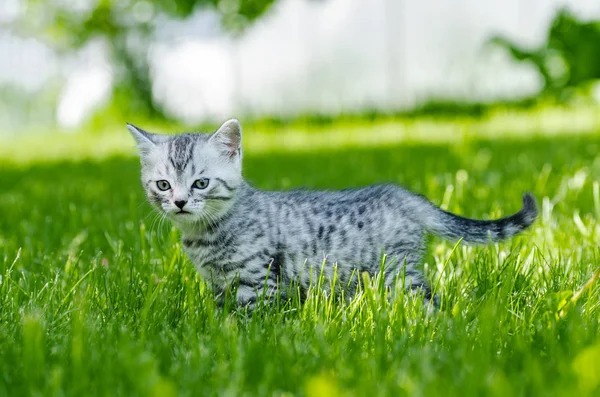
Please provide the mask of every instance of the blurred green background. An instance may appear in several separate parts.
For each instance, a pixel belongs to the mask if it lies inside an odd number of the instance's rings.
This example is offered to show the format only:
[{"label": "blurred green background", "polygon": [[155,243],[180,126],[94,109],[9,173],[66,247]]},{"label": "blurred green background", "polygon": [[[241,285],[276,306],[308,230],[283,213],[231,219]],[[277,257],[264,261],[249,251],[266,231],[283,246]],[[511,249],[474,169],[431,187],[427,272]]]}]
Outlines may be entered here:
[{"label": "blurred green background", "polygon": [[[407,0],[243,0],[45,0],[3,0],[0,9],[0,137],[40,132],[94,130],[127,120],[167,121],[193,127],[216,123],[232,116],[247,120],[267,120],[286,123],[299,119],[317,123],[345,116],[371,119],[381,117],[427,115],[453,118],[456,114],[482,117],[494,109],[545,106],[593,106],[599,98],[597,81],[600,76],[600,7],[594,1],[492,1],[459,0],[450,4],[440,0],[422,2]],[[593,123],[582,115],[574,114],[583,123]]]}]

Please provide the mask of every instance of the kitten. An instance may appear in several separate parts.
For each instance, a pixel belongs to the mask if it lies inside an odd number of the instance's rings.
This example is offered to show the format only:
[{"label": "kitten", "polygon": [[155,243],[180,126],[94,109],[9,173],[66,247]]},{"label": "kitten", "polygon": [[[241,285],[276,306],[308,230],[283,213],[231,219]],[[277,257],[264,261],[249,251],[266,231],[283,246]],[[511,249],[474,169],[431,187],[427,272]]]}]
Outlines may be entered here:
[{"label": "kitten", "polygon": [[430,289],[418,267],[424,253],[426,235],[430,233],[448,239],[484,244],[514,236],[532,224],[537,216],[535,201],[530,194],[523,195],[523,207],[517,214],[496,220],[472,220],[441,210],[426,199],[394,185],[375,185],[364,188],[335,191],[317,191],[295,190],[284,192],[261,191],[248,185],[242,177],[241,127],[237,120],[228,120],[213,134],[189,133],[172,136],[151,134],[128,123],[128,129],[136,140],[141,160],[141,179],[149,201],[168,216],[181,231],[184,250],[203,277],[211,283],[217,295],[235,285],[237,289],[236,299],[240,305],[253,307],[260,296],[270,296],[280,287],[294,282],[304,291],[322,270],[326,277],[332,277],[337,264],[337,280],[351,289],[357,285],[357,273],[366,271],[372,275],[380,271],[380,260],[384,252],[390,260],[384,270],[385,284],[390,287],[400,279],[408,290],[422,292],[427,300],[431,297]]}]

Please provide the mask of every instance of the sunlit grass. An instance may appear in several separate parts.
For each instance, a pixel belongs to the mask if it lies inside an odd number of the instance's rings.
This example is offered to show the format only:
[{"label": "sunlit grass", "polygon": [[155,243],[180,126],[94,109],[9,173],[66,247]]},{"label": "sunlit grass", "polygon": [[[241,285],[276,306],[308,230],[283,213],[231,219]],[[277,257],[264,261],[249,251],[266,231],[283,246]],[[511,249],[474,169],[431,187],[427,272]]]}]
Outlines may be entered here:
[{"label": "sunlit grass", "polygon": [[[496,107],[485,116],[477,119],[465,116],[441,119],[432,116],[415,118],[405,117],[381,118],[374,122],[358,119],[341,120],[333,124],[315,125],[307,124],[300,121],[279,125],[267,122],[241,120],[244,132],[244,147],[246,151],[257,154],[275,152],[301,152],[356,147],[379,147],[403,143],[434,144],[456,144],[476,139],[496,140],[509,139],[529,139],[533,137],[568,136],[594,136],[600,128],[600,106],[583,104],[575,107],[540,106],[529,110]],[[116,125],[113,121],[107,125],[74,131],[48,131],[26,134],[19,138],[15,137],[0,139],[0,158],[21,164],[64,159],[78,160],[85,159],[101,159],[116,155],[132,155],[135,151],[132,140],[125,128],[125,122]],[[158,124],[141,120],[127,120],[150,131],[165,133],[199,130],[192,126],[179,126]],[[215,125],[202,131],[209,132],[219,127]]]},{"label": "sunlit grass", "polygon": [[594,277],[600,265],[600,139],[591,122],[584,128],[555,127],[518,129],[511,116],[482,127],[486,121],[466,120],[445,123],[422,120],[352,124],[348,122],[322,127],[287,126],[276,136],[273,127],[248,126],[245,137],[245,175],[254,185],[271,190],[294,187],[337,188],[393,181],[426,196],[450,211],[481,218],[498,217],[518,210],[522,192],[532,191],[539,201],[540,219],[529,231],[511,241],[487,247],[470,247],[433,239],[423,267],[441,298],[441,310],[429,314],[421,300],[402,294],[391,300],[367,279],[359,295],[350,302],[315,288],[302,305],[297,299],[259,308],[253,317],[217,308],[207,287],[182,253],[177,231],[159,221],[144,202],[133,145],[125,129],[102,136],[91,133],[18,140],[2,147],[0,210],[0,395],[234,395],[335,395],[428,396],[597,395],[600,391],[600,289]]}]

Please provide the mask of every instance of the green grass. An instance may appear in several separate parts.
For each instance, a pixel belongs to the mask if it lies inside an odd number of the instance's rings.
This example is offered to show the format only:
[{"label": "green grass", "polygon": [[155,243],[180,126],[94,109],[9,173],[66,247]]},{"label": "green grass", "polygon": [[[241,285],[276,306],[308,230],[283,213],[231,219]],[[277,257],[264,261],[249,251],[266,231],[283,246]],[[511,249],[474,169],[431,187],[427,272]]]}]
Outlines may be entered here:
[{"label": "green grass", "polygon": [[[367,288],[349,304],[313,290],[307,302],[260,308],[253,317],[216,309],[207,287],[181,252],[177,231],[155,221],[138,182],[139,167],[124,129],[123,142],[130,146],[114,151],[101,147],[102,156],[93,156],[100,138],[84,135],[75,139],[81,145],[61,146],[60,155],[48,155],[65,137],[47,136],[37,143],[38,153],[18,141],[2,148],[0,206],[0,395],[135,396],[261,395],[362,396],[597,395],[600,391],[600,289],[592,278],[600,263],[600,194],[600,136],[594,133],[530,137],[478,139],[477,134],[462,135],[460,139],[422,140],[404,127],[406,138],[400,144],[388,139],[377,140],[380,128],[366,124],[360,127],[378,143],[363,148],[360,140],[347,145],[340,139],[348,125],[327,126],[330,135],[296,132],[293,144],[255,146],[251,130],[246,135],[245,174],[252,183],[268,190],[294,187],[337,188],[395,181],[452,211],[479,218],[501,216],[518,210],[522,192],[533,191],[540,206],[540,218],[532,229],[512,241],[489,247],[469,247],[432,239],[424,267],[442,299],[442,309],[428,316],[419,301],[400,296],[389,303],[376,288]],[[572,302],[571,297],[591,279],[591,283]],[[310,141],[316,136],[320,144],[311,149]],[[256,136],[268,143],[268,135]]]}]

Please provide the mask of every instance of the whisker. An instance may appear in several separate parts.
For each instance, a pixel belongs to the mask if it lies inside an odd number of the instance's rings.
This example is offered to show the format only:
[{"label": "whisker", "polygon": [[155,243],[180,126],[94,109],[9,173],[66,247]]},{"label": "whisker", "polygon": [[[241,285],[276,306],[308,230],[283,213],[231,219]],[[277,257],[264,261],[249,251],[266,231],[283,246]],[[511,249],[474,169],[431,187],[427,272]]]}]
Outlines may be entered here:
[{"label": "whisker", "polygon": [[153,220],[150,227],[150,230],[153,230],[160,216],[160,212],[156,211],[154,211],[150,213],[154,215]]},{"label": "whisker", "polygon": [[159,223],[158,232],[158,239],[161,244],[164,244],[166,240],[164,234],[164,222],[166,218],[166,213],[163,212],[161,215]]}]

